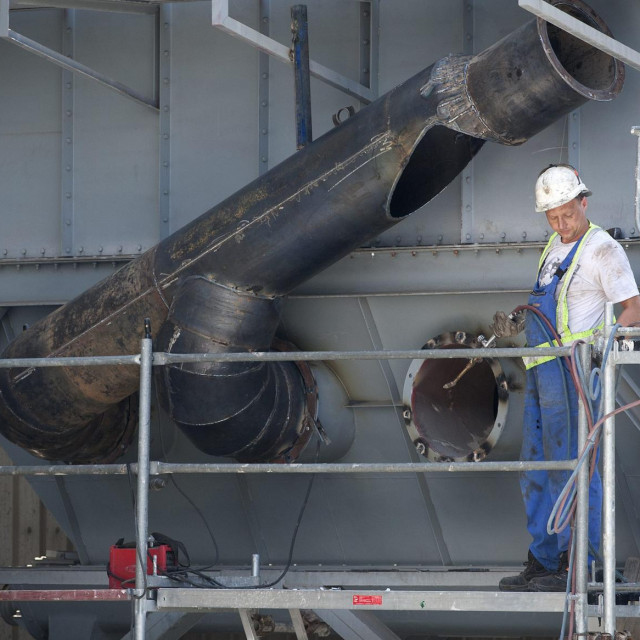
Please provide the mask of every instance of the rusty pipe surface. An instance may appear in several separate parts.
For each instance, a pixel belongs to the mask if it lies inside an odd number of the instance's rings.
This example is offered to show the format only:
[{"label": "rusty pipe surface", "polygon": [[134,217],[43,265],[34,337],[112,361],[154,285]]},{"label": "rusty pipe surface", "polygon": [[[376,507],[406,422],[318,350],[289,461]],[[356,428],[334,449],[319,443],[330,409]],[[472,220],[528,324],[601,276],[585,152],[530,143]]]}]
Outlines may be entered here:
[{"label": "rusty pipe surface", "polygon": [[[214,300],[224,290],[231,305],[221,315],[212,309],[209,327],[198,346],[223,351],[263,349],[270,344],[275,331],[272,306],[291,289],[390,227],[433,198],[453,180],[488,139],[508,145],[520,144],[589,99],[610,100],[620,92],[625,72],[622,63],[536,18],[477,56],[449,56],[415,75],[351,118],[277,166],[107,278],[31,327],[9,345],[2,357],[118,355],[137,352],[144,317],[149,317],[167,351],[191,330],[176,304],[193,278],[208,281]],[[41,457],[78,462],[114,460],[127,445],[135,421],[128,398],[138,389],[138,372],[128,368],[88,367],[84,368],[3,369],[0,373],[0,429],[6,437]],[[555,5],[606,33],[610,33],[603,21],[580,0],[555,0]],[[265,315],[242,346],[234,345],[234,314]],[[236,391],[255,404],[265,378]],[[287,428],[293,438],[304,418],[299,414]],[[212,429],[228,417],[219,413],[207,422]],[[251,379],[251,365],[246,365],[238,378]],[[220,369],[205,371],[214,386]]]}]

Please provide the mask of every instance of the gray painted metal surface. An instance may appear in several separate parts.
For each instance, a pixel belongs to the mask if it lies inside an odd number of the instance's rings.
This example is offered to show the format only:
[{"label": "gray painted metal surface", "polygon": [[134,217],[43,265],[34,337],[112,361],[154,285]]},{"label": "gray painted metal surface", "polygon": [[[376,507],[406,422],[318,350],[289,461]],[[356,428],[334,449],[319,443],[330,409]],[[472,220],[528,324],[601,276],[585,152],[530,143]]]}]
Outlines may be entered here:
[{"label": "gray painted metal surface", "polygon": [[[64,173],[64,80],[60,70],[0,41],[0,79],[7,90],[0,93],[0,158],[3,207],[0,217],[0,305],[11,307],[3,318],[6,333],[15,333],[113,271],[122,261],[157,242],[167,224],[176,229],[256,177],[261,160],[261,105],[268,91],[269,167],[294,153],[293,79],[290,67],[272,61],[267,86],[262,83],[258,52],[211,27],[209,2],[171,5],[169,110],[163,118],[84,79],[73,82],[73,254],[78,260],[55,265],[47,259],[66,255],[63,204],[70,178]],[[305,350],[418,349],[430,338],[450,329],[484,333],[495,309],[509,310],[525,299],[547,230],[544,217],[533,213],[532,181],[548,162],[576,162],[593,192],[588,215],[603,227],[620,226],[628,236],[639,232],[634,217],[636,142],[628,131],[636,122],[640,77],[629,69],[624,93],[612,105],[585,104],[577,118],[561,121],[517,149],[485,145],[481,162],[415,215],[301,286],[287,301],[282,316],[281,333]],[[297,541],[294,562],[317,568],[372,565],[376,567],[481,566],[514,567],[524,559],[528,543],[517,480],[513,473],[318,476]],[[176,480],[212,525],[224,567],[249,565],[256,550],[273,571],[286,560],[291,533],[309,479],[289,476],[207,476],[183,476]],[[464,3],[445,0],[380,2],[376,50],[380,91],[388,90],[434,59],[467,47]],[[398,360],[384,368],[376,362],[346,361],[330,365],[344,384],[356,423],[356,441],[339,462],[387,463],[417,461],[395,403],[410,362]],[[134,529],[128,477],[64,477],[64,492],[54,478],[35,477],[32,483],[83,552],[87,562],[105,563],[109,546],[120,536],[132,539]],[[156,86],[158,39],[154,16],[75,12],[74,58],[151,96]],[[356,81],[360,78],[360,3],[309,1],[312,58]],[[640,434],[631,418],[617,420],[616,451],[626,482],[618,487],[616,518],[618,560],[640,553],[636,532],[640,492],[635,460]],[[212,558],[212,543],[192,505],[171,485],[151,494],[150,519],[153,528],[183,540],[198,562]],[[477,52],[531,17],[509,0],[474,0],[472,45]],[[487,618],[462,614],[433,622],[470,636],[481,624],[508,634],[525,626],[530,634],[557,628],[558,615],[543,624],[541,613]],[[11,27],[59,51],[66,33],[62,11],[43,9],[11,13]],[[178,436],[156,407],[152,424],[152,460],[209,462]],[[599,0],[591,3],[622,41],[638,50],[639,5]],[[331,127],[331,116],[347,104],[359,108],[358,101],[313,79],[314,128],[319,136]],[[517,458],[521,399],[514,391],[507,427],[493,459]],[[271,1],[270,35],[286,45],[289,35],[288,5]],[[250,0],[231,0],[233,16],[260,30],[259,7]],[[407,635],[425,622],[420,613],[384,620]],[[635,274],[640,277],[639,242],[625,242]],[[170,124],[170,167],[159,165],[167,152],[158,131]],[[32,458],[6,444],[15,463],[36,464]],[[484,588],[497,583],[503,573],[482,574]],[[169,211],[161,198],[170,177]],[[370,578],[385,589],[383,575]]]}]

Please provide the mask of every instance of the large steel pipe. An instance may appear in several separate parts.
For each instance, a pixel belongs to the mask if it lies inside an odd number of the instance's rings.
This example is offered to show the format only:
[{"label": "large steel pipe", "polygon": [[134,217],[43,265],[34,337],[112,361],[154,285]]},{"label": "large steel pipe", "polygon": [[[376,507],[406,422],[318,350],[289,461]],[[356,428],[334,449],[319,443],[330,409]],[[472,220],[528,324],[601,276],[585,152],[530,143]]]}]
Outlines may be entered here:
[{"label": "large steel pipe", "polygon": [[[623,65],[537,18],[476,57],[450,56],[424,70],[203,215],[101,283],[39,322],[9,345],[5,357],[136,353],[144,317],[150,317],[156,330],[164,325],[171,307],[173,315],[154,348],[172,349],[190,330],[177,307],[178,294],[185,305],[199,298],[183,288],[196,277],[208,281],[213,300],[225,289],[239,313],[271,318],[270,302],[393,225],[434,197],[460,172],[487,139],[517,145],[589,99],[608,100],[616,96],[623,83]],[[137,370],[96,368],[3,370],[0,375],[2,433],[41,457],[82,462],[116,458],[128,440],[127,399],[138,387]],[[266,378],[251,383],[253,372],[248,364],[235,386],[228,377],[222,384],[251,401],[254,430],[260,431],[274,409],[273,394],[300,394],[281,387],[261,394]],[[230,320],[213,305],[208,332],[191,348],[252,349],[270,344],[274,329],[273,321],[260,322],[245,346],[235,345],[231,334],[219,336],[218,324]],[[213,429],[223,430],[224,411],[217,409],[207,421],[191,415],[189,403],[170,395],[166,405],[180,406],[180,422],[199,427],[189,435],[196,443],[201,436],[206,452],[215,453]],[[166,392],[187,387],[198,375],[208,378],[212,390],[223,380],[218,366],[202,371],[186,366],[168,376]],[[299,433],[304,420],[299,403],[292,401],[284,424],[273,426],[286,432],[280,454]],[[580,0],[557,0],[554,4],[608,34],[604,23]],[[273,455],[269,446],[253,457]],[[290,385],[290,376],[282,374],[280,385]]]}]

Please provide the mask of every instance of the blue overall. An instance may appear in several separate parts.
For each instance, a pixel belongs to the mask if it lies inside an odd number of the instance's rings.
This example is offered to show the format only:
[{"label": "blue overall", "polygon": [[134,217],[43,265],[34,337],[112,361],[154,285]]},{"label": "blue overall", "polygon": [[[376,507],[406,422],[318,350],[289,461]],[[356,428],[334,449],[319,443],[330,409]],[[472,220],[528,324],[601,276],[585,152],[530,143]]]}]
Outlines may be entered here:
[{"label": "blue overall", "polygon": [[[561,357],[530,368],[527,373],[521,460],[534,461],[570,459],[577,456],[578,397],[566,365]],[[544,567],[552,571],[558,568],[560,553],[568,549],[570,530],[568,526],[559,535],[547,533],[547,523],[553,507],[570,475],[569,471],[556,470],[552,471],[528,471],[521,474],[520,484],[528,522],[528,529],[533,539],[530,549],[533,554]],[[539,276],[528,303],[539,309],[556,329],[556,307],[555,292],[560,280],[570,265],[581,240],[575,245],[558,269],[549,284],[540,287]],[[596,470],[589,488],[589,541],[597,551],[600,542],[602,487],[600,476]],[[533,346],[552,341],[548,328],[535,312],[527,311],[525,330],[528,345]]]}]

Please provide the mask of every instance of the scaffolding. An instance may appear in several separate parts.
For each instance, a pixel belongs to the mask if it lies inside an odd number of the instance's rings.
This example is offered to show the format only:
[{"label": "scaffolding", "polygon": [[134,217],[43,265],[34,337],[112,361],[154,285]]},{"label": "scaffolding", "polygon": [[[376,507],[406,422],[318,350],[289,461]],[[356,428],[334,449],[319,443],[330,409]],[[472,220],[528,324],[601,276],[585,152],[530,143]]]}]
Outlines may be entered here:
[{"label": "scaffolding", "polygon": [[[603,497],[602,529],[603,583],[588,578],[588,468],[577,459],[533,462],[514,461],[482,462],[252,464],[226,463],[169,463],[150,460],[151,380],[153,367],[178,362],[233,361],[306,361],[408,359],[516,358],[526,356],[568,356],[573,348],[566,346],[543,348],[469,348],[450,350],[271,352],[208,354],[170,354],[153,352],[150,328],[147,322],[139,355],[13,359],[0,360],[0,367],[140,366],[140,403],[137,464],[0,466],[0,475],[107,475],[135,473],[137,477],[136,523],[136,566],[135,589],[44,589],[0,591],[0,602],[46,601],[132,601],[134,605],[134,630],[124,638],[162,638],[169,628],[174,632],[183,624],[185,632],[206,612],[232,609],[238,611],[247,639],[258,638],[250,613],[260,608],[288,610],[297,640],[308,640],[300,610],[331,610],[330,625],[340,634],[341,625],[361,625],[364,634],[351,637],[396,638],[371,612],[379,611],[532,612],[561,613],[573,603],[576,638],[589,636],[589,619],[602,618],[600,638],[616,638],[616,619],[640,617],[640,604],[616,605],[616,591],[640,591],[639,584],[616,585],[615,513],[615,413],[615,391],[616,367],[626,364],[640,364],[640,354],[613,349],[603,365],[602,396],[605,417],[601,433]],[[366,578],[355,571],[347,588],[326,589],[307,575],[307,585],[294,588],[260,588],[259,557],[254,555],[250,577],[229,582],[228,588],[186,588],[169,586],[167,578],[147,574],[146,560],[148,544],[148,505],[150,477],[169,474],[223,474],[438,473],[577,469],[577,504],[574,536],[576,572],[575,593],[520,593],[479,590],[460,590],[454,579],[442,576],[412,580],[405,577],[396,580],[393,589],[376,590],[375,584],[389,584],[388,577],[380,581],[374,572],[367,572]],[[604,339],[640,336],[640,328],[622,328],[614,324],[613,304],[606,303]],[[582,451],[588,439],[586,409],[580,401],[578,428],[578,452]],[[584,371],[590,370],[592,345],[580,344],[576,349]],[[597,604],[589,604],[588,592],[599,592]]]}]

